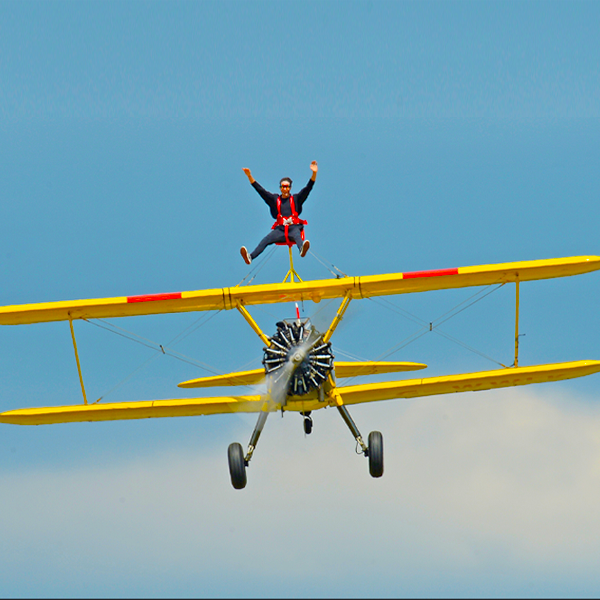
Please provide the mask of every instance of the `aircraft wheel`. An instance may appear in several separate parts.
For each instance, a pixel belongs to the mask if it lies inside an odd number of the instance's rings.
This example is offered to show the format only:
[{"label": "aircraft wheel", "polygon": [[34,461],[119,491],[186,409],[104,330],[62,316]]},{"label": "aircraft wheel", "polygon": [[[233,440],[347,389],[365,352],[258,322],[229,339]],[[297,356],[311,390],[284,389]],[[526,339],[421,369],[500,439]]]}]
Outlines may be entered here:
[{"label": "aircraft wheel", "polygon": [[304,422],[304,431],[306,435],[309,435],[312,431],[313,426],[313,422],[311,417],[305,417]]},{"label": "aircraft wheel", "polygon": [[384,471],[383,456],[383,438],[381,433],[377,431],[374,431],[369,434],[368,441],[368,450],[369,470],[372,477],[377,478],[382,476]]},{"label": "aircraft wheel", "polygon": [[247,482],[246,467],[243,450],[241,444],[237,443],[231,443],[228,449],[228,459],[230,475],[232,484],[235,489],[242,489],[246,486]]}]

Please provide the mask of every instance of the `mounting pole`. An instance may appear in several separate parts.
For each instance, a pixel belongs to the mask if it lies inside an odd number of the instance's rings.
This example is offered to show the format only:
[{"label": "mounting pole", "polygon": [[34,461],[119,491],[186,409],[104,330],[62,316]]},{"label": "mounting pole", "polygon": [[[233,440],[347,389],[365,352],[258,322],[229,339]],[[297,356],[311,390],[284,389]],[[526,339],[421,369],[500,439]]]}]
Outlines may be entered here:
[{"label": "mounting pole", "polygon": [[290,268],[287,273],[283,281],[284,284],[289,278],[291,283],[295,283],[294,276],[297,278],[298,282],[302,282],[302,280],[296,271],[295,271],[293,263],[292,248],[291,246],[288,246],[289,250]]},{"label": "mounting pole", "polygon": [[70,329],[72,337],[74,348],[75,355],[78,371],[82,391],[84,403],[86,405],[88,404],[86,396],[80,363],[76,341],[74,331],[72,319],[69,313],[69,319]]},{"label": "mounting pole", "polygon": [[518,363],[519,329],[519,281],[517,278],[516,283],[516,306],[515,329],[515,354],[514,367],[518,367]]}]

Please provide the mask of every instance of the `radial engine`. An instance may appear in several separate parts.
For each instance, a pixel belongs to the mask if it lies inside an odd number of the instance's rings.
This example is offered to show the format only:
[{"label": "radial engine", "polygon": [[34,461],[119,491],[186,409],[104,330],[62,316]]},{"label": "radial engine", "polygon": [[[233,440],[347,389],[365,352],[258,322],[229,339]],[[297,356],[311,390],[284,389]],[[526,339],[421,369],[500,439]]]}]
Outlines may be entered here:
[{"label": "radial engine", "polygon": [[264,348],[264,354],[263,363],[267,377],[275,382],[282,381],[287,383],[287,395],[301,396],[321,387],[326,380],[333,367],[334,356],[329,342],[323,342],[323,335],[314,328],[309,319],[287,319],[277,323],[277,332],[270,338],[271,344],[268,348]]}]

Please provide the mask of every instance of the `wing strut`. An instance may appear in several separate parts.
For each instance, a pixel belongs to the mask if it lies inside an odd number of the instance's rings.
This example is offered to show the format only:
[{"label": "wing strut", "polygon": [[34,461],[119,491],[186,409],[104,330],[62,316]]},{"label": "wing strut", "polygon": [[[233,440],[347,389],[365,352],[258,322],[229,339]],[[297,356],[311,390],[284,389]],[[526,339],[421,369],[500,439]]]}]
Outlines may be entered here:
[{"label": "wing strut", "polygon": [[514,368],[518,367],[518,363],[519,329],[519,281],[517,278],[516,283],[516,306],[515,329],[515,353]]},{"label": "wing strut", "polygon": [[69,319],[70,329],[72,337],[74,348],[75,355],[78,371],[83,396],[84,404],[86,405],[88,404],[84,385],[78,352],[74,331],[72,319],[69,312]]},{"label": "wing strut", "polygon": [[248,311],[240,301],[235,305],[238,310],[267,347],[271,347],[271,342],[269,337],[264,334],[254,319],[253,319]]},{"label": "wing strut", "polygon": [[342,319],[345,312],[352,298],[351,293],[347,293],[344,298],[328,330],[323,337],[323,342],[326,343],[330,340],[335,330]]}]

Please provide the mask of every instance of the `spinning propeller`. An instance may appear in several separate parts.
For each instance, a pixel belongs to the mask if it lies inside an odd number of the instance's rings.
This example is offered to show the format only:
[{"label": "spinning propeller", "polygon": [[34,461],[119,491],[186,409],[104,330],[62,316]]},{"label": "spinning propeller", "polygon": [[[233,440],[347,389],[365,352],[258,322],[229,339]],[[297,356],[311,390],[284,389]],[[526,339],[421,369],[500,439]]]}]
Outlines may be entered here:
[{"label": "spinning propeller", "polygon": [[[298,318],[294,320],[285,320],[277,323],[277,333],[271,337],[271,345],[265,348],[263,361],[271,395],[277,392],[279,404],[285,404],[285,395],[291,395],[302,396],[319,387],[325,382],[333,367],[334,356],[331,350],[331,344],[323,342],[323,336],[312,325],[309,319],[302,319]],[[281,399],[281,392],[285,394]]]}]

